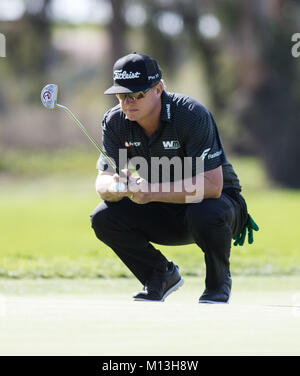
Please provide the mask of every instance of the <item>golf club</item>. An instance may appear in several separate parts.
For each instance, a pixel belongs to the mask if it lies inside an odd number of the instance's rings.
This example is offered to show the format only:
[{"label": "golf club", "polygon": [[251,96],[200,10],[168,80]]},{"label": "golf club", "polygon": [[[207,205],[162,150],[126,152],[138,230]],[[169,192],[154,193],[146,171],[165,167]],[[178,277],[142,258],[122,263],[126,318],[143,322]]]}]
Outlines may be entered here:
[{"label": "golf club", "polygon": [[[77,117],[73,114],[69,108],[63,105],[57,103],[57,99],[58,87],[56,84],[48,84],[41,90],[41,102],[47,109],[51,109],[60,108],[67,112],[69,116],[73,119],[76,124],[81,130],[88,138],[97,149],[105,158],[111,167],[117,172],[117,167],[114,161],[104,152],[95,139],[91,136],[89,134]],[[126,185],[121,182],[117,182],[111,189],[116,192],[121,192],[126,191]]]}]

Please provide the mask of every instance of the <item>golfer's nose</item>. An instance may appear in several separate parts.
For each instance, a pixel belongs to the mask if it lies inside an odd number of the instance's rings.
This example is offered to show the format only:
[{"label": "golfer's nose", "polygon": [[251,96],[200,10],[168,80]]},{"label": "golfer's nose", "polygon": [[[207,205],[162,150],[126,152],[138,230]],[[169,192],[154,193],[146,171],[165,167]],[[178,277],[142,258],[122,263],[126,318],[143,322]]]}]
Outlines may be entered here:
[{"label": "golfer's nose", "polygon": [[129,98],[131,97],[126,96],[124,100],[124,104],[130,104],[136,101],[135,100],[134,98]]}]

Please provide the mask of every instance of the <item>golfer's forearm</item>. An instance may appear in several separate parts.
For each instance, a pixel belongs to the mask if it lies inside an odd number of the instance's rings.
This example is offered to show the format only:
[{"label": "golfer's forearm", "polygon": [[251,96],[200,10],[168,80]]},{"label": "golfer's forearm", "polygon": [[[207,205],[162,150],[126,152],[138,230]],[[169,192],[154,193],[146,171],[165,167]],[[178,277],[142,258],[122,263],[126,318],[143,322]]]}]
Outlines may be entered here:
[{"label": "golfer's forearm", "polygon": [[186,179],[172,183],[150,184],[151,196],[151,201],[157,201],[171,203],[185,203],[198,202],[203,199],[210,198],[218,198],[221,194],[222,188],[204,176],[198,176],[190,179]]},{"label": "golfer's forearm", "polygon": [[171,203],[184,204],[184,203],[197,201],[199,201],[195,199],[195,195],[191,193],[175,192],[171,193],[161,192],[151,192],[151,201],[154,202],[160,202]]},{"label": "golfer's forearm", "polygon": [[151,201],[155,201],[171,203],[185,203],[189,202],[198,201],[203,198],[203,179],[197,182],[193,179],[185,179],[178,181],[174,182],[160,183],[150,185],[151,195]]},{"label": "golfer's forearm", "polygon": [[205,177],[204,180],[204,199],[213,198],[218,198],[221,196],[223,188],[223,180],[221,184],[219,184],[209,179],[210,178]]}]

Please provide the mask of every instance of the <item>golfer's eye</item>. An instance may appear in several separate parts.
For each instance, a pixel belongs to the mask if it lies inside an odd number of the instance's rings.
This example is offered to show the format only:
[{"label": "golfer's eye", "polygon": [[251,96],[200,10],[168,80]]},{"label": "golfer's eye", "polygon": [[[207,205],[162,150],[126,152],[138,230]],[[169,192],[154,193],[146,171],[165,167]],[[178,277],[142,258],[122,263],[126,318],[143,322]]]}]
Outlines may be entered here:
[{"label": "golfer's eye", "polygon": [[116,95],[118,99],[124,101],[126,98],[127,97],[134,100],[138,100],[144,98],[145,94],[143,91],[141,91],[139,92],[127,94],[118,94]]},{"label": "golfer's eye", "polygon": [[118,99],[124,101],[127,95],[125,94],[118,94],[116,95]]},{"label": "golfer's eye", "polygon": [[139,92],[141,93],[137,93],[136,99],[138,100],[144,98],[144,96],[145,96],[143,92]]}]

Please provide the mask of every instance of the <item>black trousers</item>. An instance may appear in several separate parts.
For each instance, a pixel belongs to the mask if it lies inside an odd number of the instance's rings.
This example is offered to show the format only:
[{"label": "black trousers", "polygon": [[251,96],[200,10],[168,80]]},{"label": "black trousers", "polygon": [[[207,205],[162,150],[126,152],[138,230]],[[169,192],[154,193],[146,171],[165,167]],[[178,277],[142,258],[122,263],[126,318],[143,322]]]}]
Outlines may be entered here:
[{"label": "black trousers", "polygon": [[103,202],[98,205],[91,216],[91,222],[97,238],[109,246],[138,279],[144,285],[154,269],[165,271],[169,262],[162,253],[153,246],[150,242],[163,245],[183,245],[195,243],[203,250],[206,267],[206,288],[218,288],[230,273],[230,253],[232,237],[236,235],[244,225],[247,217],[247,209],[245,201],[241,195],[236,190],[231,190],[226,193],[224,191],[219,199],[204,199],[201,203],[181,204],[173,204],[154,202],[142,205],[134,203],[126,197],[117,202]]}]

